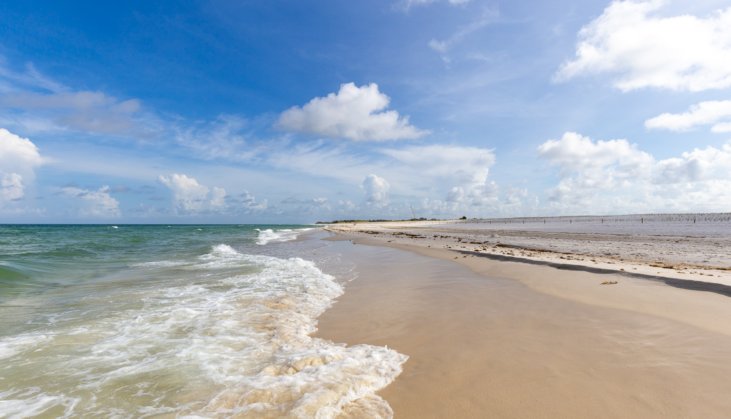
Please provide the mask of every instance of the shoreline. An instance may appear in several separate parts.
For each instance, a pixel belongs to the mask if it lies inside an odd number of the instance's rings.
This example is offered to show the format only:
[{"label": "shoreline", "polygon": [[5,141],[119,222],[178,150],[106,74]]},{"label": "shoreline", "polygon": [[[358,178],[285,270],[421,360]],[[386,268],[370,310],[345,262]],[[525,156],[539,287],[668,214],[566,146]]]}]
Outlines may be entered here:
[{"label": "shoreline", "polygon": [[[710,238],[690,236],[634,235],[607,233],[580,233],[565,231],[541,231],[503,226],[499,228],[467,229],[471,224],[455,221],[438,223],[400,221],[351,224],[333,224],[323,227],[326,231],[384,242],[430,248],[440,248],[468,252],[501,260],[543,264],[562,269],[584,269],[589,272],[635,274],[639,277],[680,280],[724,285],[730,288],[716,287],[725,295],[731,294],[731,254],[723,249],[731,249],[731,237]],[[698,259],[716,251],[722,255],[712,262],[688,263],[688,258]],[[651,245],[655,247],[632,257],[626,256],[639,247]],[[692,285],[685,285],[689,289],[695,289]],[[683,283],[671,281],[674,285]],[[592,242],[600,242],[599,247]]]},{"label": "shoreline", "polygon": [[[723,417],[731,404],[724,395],[731,391],[731,367],[726,366],[731,347],[731,326],[724,323],[731,313],[728,297],[717,293],[692,291],[617,272],[589,272],[515,260],[495,260],[460,249],[433,246],[433,242],[418,238],[336,231],[326,240],[336,241],[348,259],[357,261],[359,277],[346,285],[346,293],[320,317],[317,336],[351,344],[359,342],[387,346],[409,356],[402,373],[390,386],[378,393],[392,405],[396,417],[516,417]],[[611,285],[601,285],[606,281],[618,281]]]}]

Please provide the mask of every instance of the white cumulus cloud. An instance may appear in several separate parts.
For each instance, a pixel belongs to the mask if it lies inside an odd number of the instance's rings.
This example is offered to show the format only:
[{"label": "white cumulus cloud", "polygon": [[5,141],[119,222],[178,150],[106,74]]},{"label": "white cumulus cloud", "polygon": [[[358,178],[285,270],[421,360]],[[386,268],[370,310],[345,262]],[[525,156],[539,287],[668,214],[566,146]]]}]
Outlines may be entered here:
[{"label": "white cumulus cloud", "polygon": [[712,132],[719,133],[730,133],[731,131],[731,122],[721,122],[713,125],[711,129]]},{"label": "white cumulus cloud", "polygon": [[255,196],[248,191],[244,191],[237,196],[233,197],[229,197],[226,199],[230,199],[232,203],[239,207],[243,209],[245,213],[249,213],[257,211],[262,211],[268,209],[268,202],[265,198],[263,201],[258,201]]},{"label": "white cumulus cloud", "polygon": [[81,200],[83,204],[79,215],[106,218],[119,217],[121,214],[118,201],[110,195],[110,190],[109,186],[104,186],[95,191],[72,186],[61,188],[64,195]]},{"label": "white cumulus cloud", "polygon": [[709,146],[702,149],[697,148],[687,152],[683,152],[680,157],[670,158],[658,161],[655,168],[653,181],[658,184],[667,183],[696,182],[702,182],[712,180],[727,181],[731,186],[731,143],[727,143],[720,148]]},{"label": "white cumulus cloud", "polygon": [[727,100],[721,101],[707,101],[692,105],[687,112],[675,114],[671,113],[664,113],[655,117],[645,121],[645,126],[650,129],[662,129],[674,131],[682,131],[689,130],[696,127],[706,125],[711,125],[711,132],[722,133],[731,132],[731,101]]},{"label": "white cumulus cloud", "polygon": [[408,117],[401,117],[396,110],[386,110],[390,102],[390,98],[379,91],[378,85],[374,83],[359,87],[352,83],[341,84],[338,93],[331,93],[324,97],[316,97],[302,107],[292,107],[281,114],[276,124],[282,129],[319,135],[330,138],[344,138],[356,141],[378,141],[408,139],[416,139],[429,133],[410,125]]},{"label": "white cumulus cloud", "polygon": [[0,128],[0,169],[6,172],[18,172],[23,173],[29,171],[42,164],[43,160],[36,145],[29,139],[18,136],[3,128]]},{"label": "white cumulus cloud", "polygon": [[674,16],[662,16],[658,13],[666,2],[659,0],[637,1],[622,1],[614,0],[600,16],[579,31],[575,58],[563,64],[555,76],[559,82],[581,75],[606,73],[616,75],[614,85],[622,91],[651,87],[685,91],[698,91],[731,87],[731,7],[717,11],[711,15],[702,17],[686,14]]},{"label": "white cumulus cloud", "polygon": [[382,207],[388,204],[388,193],[391,185],[384,179],[374,174],[368,174],[363,181],[361,185],[365,193],[366,201],[367,203],[378,207]]},{"label": "white cumulus cloud", "polygon": [[638,149],[636,145],[629,143],[626,139],[605,140],[595,141],[589,138],[573,132],[566,132],[560,140],[549,140],[538,147],[539,155],[547,160],[552,164],[558,166],[565,172],[580,172],[595,182],[613,183],[619,181],[624,181],[640,174],[652,161],[652,156]]},{"label": "white cumulus cloud", "polygon": [[727,211],[731,203],[731,142],[719,148],[711,146],[686,152],[677,157],[659,160],[625,140],[594,140],[576,133],[568,132],[559,140],[550,140],[538,147],[538,154],[552,165],[558,168],[558,182],[549,192],[549,200],[554,209],[564,213],[593,212],[591,213],[698,211]]},{"label": "white cumulus cloud", "polygon": [[2,187],[0,194],[1,204],[5,202],[14,201],[23,198],[26,184],[34,179],[34,169],[44,163],[37,146],[31,140],[18,136],[3,128],[0,128],[0,180]]},{"label": "white cumulus cloud", "polygon": [[494,203],[498,189],[497,185],[488,179],[490,167],[495,163],[495,156],[493,150],[475,147],[444,145],[428,145],[426,146],[415,146],[398,149],[383,149],[379,152],[395,159],[410,171],[417,173],[421,180],[429,178],[434,185],[440,185],[447,188],[446,199],[451,205],[484,206]]},{"label": "white cumulus cloud", "polygon": [[186,213],[195,213],[214,210],[222,210],[225,206],[226,192],[224,188],[216,187],[210,188],[199,183],[195,178],[182,174],[178,174],[174,173],[169,176],[159,176],[159,181],[173,192],[173,198],[176,209]]},{"label": "white cumulus cloud", "polygon": [[22,176],[16,173],[10,173],[8,174],[3,174],[0,178],[0,203],[15,201],[21,199],[24,195],[24,187],[22,179]]}]

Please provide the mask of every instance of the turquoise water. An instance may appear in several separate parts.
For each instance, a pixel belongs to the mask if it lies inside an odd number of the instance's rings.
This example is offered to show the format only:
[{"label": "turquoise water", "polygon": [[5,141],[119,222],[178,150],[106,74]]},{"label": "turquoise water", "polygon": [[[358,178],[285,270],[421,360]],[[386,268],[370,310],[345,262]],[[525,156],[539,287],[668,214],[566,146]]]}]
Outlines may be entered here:
[{"label": "turquoise water", "polygon": [[239,225],[235,226],[207,225],[5,225],[0,227],[0,301],[30,292],[42,292],[48,288],[75,285],[102,280],[107,276],[128,269],[135,264],[160,260],[179,259],[183,260],[208,252],[212,245],[224,243],[240,248],[255,250],[259,230],[273,229],[277,230],[305,228],[305,226]]},{"label": "turquoise water", "polygon": [[406,357],[389,349],[367,345],[348,346],[310,337],[316,329],[317,318],[343,292],[342,279],[322,271],[321,240],[301,238],[317,231],[306,226],[234,225],[148,225],[0,226],[0,417],[145,417],[158,415],[212,417],[333,417],[352,402],[376,417],[391,416],[389,405],[373,394],[397,376]]}]

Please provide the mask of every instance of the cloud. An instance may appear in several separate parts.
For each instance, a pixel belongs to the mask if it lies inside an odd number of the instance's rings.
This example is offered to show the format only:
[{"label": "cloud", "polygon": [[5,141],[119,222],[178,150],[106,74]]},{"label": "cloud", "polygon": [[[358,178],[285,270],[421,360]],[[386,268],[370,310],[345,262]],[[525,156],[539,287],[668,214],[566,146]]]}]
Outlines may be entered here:
[{"label": "cloud", "polygon": [[285,147],[280,147],[272,152],[266,157],[268,164],[281,170],[294,171],[310,175],[329,178],[352,184],[360,182],[365,173],[376,171],[380,167],[379,162],[372,162],[367,155],[353,153],[343,144],[339,143],[335,144],[324,140],[293,143]]},{"label": "cloud", "polygon": [[24,187],[22,179],[22,176],[16,173],[9,173],[7,174],[3,174],[0,178],[0,204],[2,203],[19,200],[24,197]]},{"label": "cloud", "polygon": [[30,64],[23,73],[10,70],[0,59],[0,79],[7,83],[0,91],[0,109],[4,110],[0,123],[28,132],[38,133],[43,132],[72,131],[93,134],[101,134],[130,137],[143,137],[150,136],[159,129],[157,120],[153,115],[143,112],[140,101],[136,99],[121,100],[98,91],[73,90],[42,75]]},{"label": "cloud", "polygon": [[414,146],[397,149],[382,149],[378,151],[415,170],[420,177],[425,176],[450,179],[452,182],[469,183],[484,181],[488,174],[489,168],[495,161],[495,156],[492,150],[474,147],[467,147],[447,145],[429,145],[425,146]]},{"label": "cloud", "polygon": [[121,214],[118,201],[110,195],[110,190],[109,186],[104,186],[95,191],[84,189],[77,187],[70,186],[61,188],[62,193],[67,196],[81,200],[84,204],[80,211],[80,215],[87,216],[105,218],[110,218],[119,217]]},{"label": "cloud", "polygon": [[64,109],[89,110],[101,107],[109,107],[124,113],[132,113],[136,112],[140,109],[140,105],[139,101],[135,100],[118,101],[114,98],[100,92],[86,91],[78,91],[76,92],[60,92],[53,94],[45,94],[26,92],[18,93],[8,97],[3,97],[0,101],[5,106],[39,110],[48,109]]},{"label": "cloud", "polygon": [[580,75],[595,74],[615,74],[614,86],[623,91],[629,91],[648,87],[685,91],[698,91],[731,87],[731,7],[716,12],[706,17],[700,17],[687,14],[667,17],[657,15],[665,2],[660,0],[636,1],[615,1],[604,10],[603,14],[580,30],[575,59],[565,62],[554,77],[558,81],[565,81]]},{"label": "cloud", "polygon": [[575,206],[590,205],[589,197],[600,194],[604,191],[610,191],[614,194],[631,187],[638,182],[649,181],[654,160],[652,156],[640,150],[633,144],[624,139],[601,141],[594,141],[577,133],[566,132],[560,140],[549,140],[538,147],[538,155],[560,170],[560,183],[550,191],[549,200]]},{"label": "cloud", "polygon": [[722,133],[731,132],[731,101],[726,100],[724,101],[707,101],[692,105],[688,111],[683,113],[678,114],[664,113],[655,117],[645,121],[645,126],[649,129],[663,129],[673,131],[685,131],[703,125],[712,125],[711,132]]},{"label": "cloud", "polygon": [[409,124],[409,117],[401,117],[395,110],[384,110],[389,106],[390,98],[379,91],[378,85],[374,83],[360,87],[352,83],[341,84],[338,93],[331,93],[324,97],[316,97],[302,107],[292,107],[281,114],[277,123],[278,127],[289,131],[313,134],[331,138],[344,138],[356,141],[378,141],[420,138],[428,133]]},{"label": "cloud", "polygon": [[217,187],[210,188],[199,183],[195,178],[182,174],[173,174],[169,176],[159,176],[159,181],[173,192],[173,197],[175,209],[187,213],[197,213],[207,211],[214,211],[223,209],[225,205],[226,192],[225,189]]},{"label": "cloud", "polygon": [[[630,178],[639,174],[652,160],[652,156],[638,149],[636,145],[630,143],[624,139],[601,141],[594,141],[577,133],[567,131],[560,140],[549,140],[538,147],[538,154],[553,165],[560,167],[564,173],[575,172],[580,172],[591,178],[593,182],[613,182]],[[607,177],[607,172],[613,176]]]},{"label": "cloud", "polygon": [[710,180],[728,181],[731,185],[731,142],[719,148],[709,146],[703,149],[695,149],[688,152],[684,152],[678,157],[661,160],[656,164],[653,181],[658,184],[678,183],[687,182],[702,182]]},{"label": "cloud", "polygon": [[[441,196],[446,198],[452,188],[461,188],[464,199],[459,205],[473,206],[491,202],[498,189],[494,183],[488,180],[490,167],[495,163],[494,151],[485,148],[450,145],[407,146],[399,148],[384,148],[374,149],[371,154],[353,153],[341,144],[334,144],[323,141],[296,144],[284,153],[278,153],[271,156],[270,163],[282,169],[293,170],[313,176],[331,178],[345,185],[362,184],[365,175],[374,173],[384,179],[398,179],[398,183],[390,185],[389,194],[398,196],[400,200],[411,200],[415,202],[427,196]],[[393,199],[389,199],[389,207],[394,207]]]},{"label": "cloud", "polygon": [[483,181],[461,186],[455,186],[447,193],[446,202],[453,204],[453,209],[456,210],[461,207],[482,207],[494,209],[499,202],[499,186],[493,181],[489,181],[486,179]]},{"label": "cloud", "polygon": [[321,214],[324,212],[329,212],[333,209],[330,200],[326,197],[317,197],[304,199],[293,197],[288,197],[280,202],[279,213],[296,214],[300,215],[305,214],[316,215]]},{"label": "cloud", "polygon": [[248,143],[243,131],[247,128],[247,120],[234,115],[220,115],[215,120],[188,125],[176,127],[174,136],[177,143],[195,152],[198,157],[209,160],[220,159],[231,161],[241,161],[253,159],[258,152],[257,148]]},{"label": "cloud", "polygon": [[0,127],[0,169],[7,171],[27,172],[42,164],[43,160],[36,145],[30,140],[19,136],[12,133],[6,129]]},{"label": "cloud", "polygon": [[722,122],[714,125],[711,129],[712,132],[717,133],[730,133],[731,131],[731,122]]},{"label": "cloud", "polygon": [[430,183],[438,188],[440,192],[445,194],[446,205],[450,206],[452,211],[460,210],[464,207],[495,206],[499,187],[493,182],[488,179],[490,167],[495,163],[495,156],[493,150],[481,148],[446,145],[429,145],[427,146],[415,146],[398,149],[382,149],[380,152],[395,159],[418,177],[418,181],[423,184],[425,178],[430,179]]},{"label": "cloud", "polygon": [[[11,70],[6,64],[4,57],[0,56],[0,81],[4,82],[8,85],[16,86],[25,89],[40,89],[48,91],[60,91],[66,89],[65,86],[45,76],[38,71],[32,63],[25,64],[25,71],[20,72]],[[0,92],[5,92],[15,90],[0,83]]]},{"label": "cloud", "polygon": [[366,202],[377,207],[385,207],[388,203],[388,193],[391,185],[384,179],[374,174],[368,174],[363,181],[361,186],[365,193]]},{"label": "cloud", "polygon": [[481,15],[475,20],[466,25],[461,27],[449,37],[443,40],[432,39],[428,44],[429,47],[435,51],[443,55],[447,53],[455,46],[463,41],[469,35],[493,23],[499,18],[500,14],[497,9],[485,9]]},{"label": "cloud", "polygon": [[34,132],[70,130],[88,133],[119,135],[128,136],[132,133],[139,133],[140,122],[136,117],[140,110],[140,102],[135,99],[121,101],[102,92],[86,91],[43,93],[25,92],[17,92],[6,95],[0,99],[0,106],[17,113],[13,120],[27,129]]},{"label": "cloud", "polygon": [[244,191],[236,196],[227,196],[226,200],[232,209],[243,209],[245,213],[249,214],[249,213],[266,210],[268,207],[268,200],[259,201],[248,191]]},{"label": "cloud", "polygon": [[210,200],[209,204],[211,208],[222,208],[225,204],[226,192],[224,188],[216,187],[212,187],[210,193]]},{"label": "cloud", "polygon": [[711,146],[682,153],[679,157],[658,160],[651,155],[625,140],[593,140],[576,133],[567,132],[560,140],[550,140],[538,147],[538,155],[558,169],[558,182],[549,192],[548,198],[553,209],[562,213],[591,213],[695,211],[726,211],[731,204],[731,142],[719,148]]},{"label": "cloud", "polygon": [[0,194],[1,201],[0,205],[5,202],[14,201],[18,200],[24,197],[25,185],[34,180],[34,170],[44,162],[35,144],[29,139],[18,136],[3,128],[0,128],[0,180],[2,187]]}]

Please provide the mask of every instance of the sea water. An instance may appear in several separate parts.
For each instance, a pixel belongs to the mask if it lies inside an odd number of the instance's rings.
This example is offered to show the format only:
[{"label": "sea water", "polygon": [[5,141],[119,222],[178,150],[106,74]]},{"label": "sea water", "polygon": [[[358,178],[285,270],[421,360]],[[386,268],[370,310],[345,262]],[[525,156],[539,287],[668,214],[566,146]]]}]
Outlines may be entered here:
[{"label": "sea water", "polygon": [[324,241],[300,237],[322,234],[304,226],[165,226],[7,226],[0,226],[0,417],[301,417],[329,418],[353,407],[371,417],[391,417],[390,407],[374,393],[389,384],[399,373],[407,357],[390,349],[365,343],[350,346],[312,337],[319,316],[343,291],[343,283],[355,275],[337,256],[322,249]]}]

